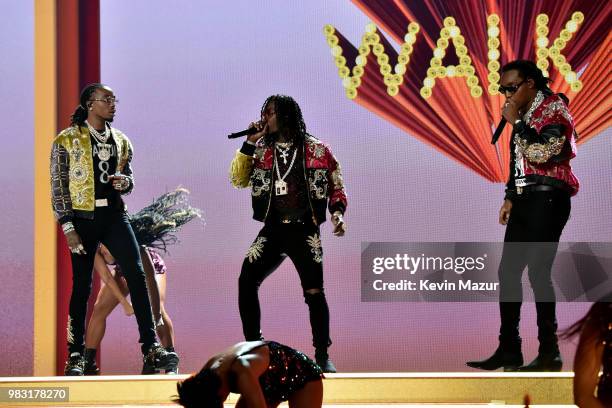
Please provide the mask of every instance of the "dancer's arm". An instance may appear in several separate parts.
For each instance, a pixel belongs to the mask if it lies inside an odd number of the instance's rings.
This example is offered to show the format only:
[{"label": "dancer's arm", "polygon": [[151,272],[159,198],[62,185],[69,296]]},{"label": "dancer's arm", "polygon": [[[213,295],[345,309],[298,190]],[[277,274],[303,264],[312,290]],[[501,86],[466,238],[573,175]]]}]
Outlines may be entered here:
[{"label": "dancer's arm", "polygon": [[239,402],[241,407],[256,408],[266,408],[267,406],[262,389],[258,381],[259,376],[267,369],[268,362],[255,351],[253,354],[249,354],[238,357],[232,364],[231,369],[235,376],[236,380],[236,386],[241,396]]},{"label": "dancer's arm", "polygon": [[108,286],[112,293],[117,299],[121,304],[124,310],[125,314],[129,316],[134,314],[133,307],[123,295],[119,287],[116,282],[113,274],[108,267],[102,256],[99,252],[96,252],[94,263],[94,268],[100,277],[104,284]]},{"label": "dancer's arm", "polygon": [[601,367],[604,346],[603,342],[599,339],[599,333],[598,329],[591,321],[587,321],[581,334],[574,361],[574,384],[573,388],[575,404],[582,408],[603,408],[604,406],[594,395],[595,389],[597,385],[599,372]]}]

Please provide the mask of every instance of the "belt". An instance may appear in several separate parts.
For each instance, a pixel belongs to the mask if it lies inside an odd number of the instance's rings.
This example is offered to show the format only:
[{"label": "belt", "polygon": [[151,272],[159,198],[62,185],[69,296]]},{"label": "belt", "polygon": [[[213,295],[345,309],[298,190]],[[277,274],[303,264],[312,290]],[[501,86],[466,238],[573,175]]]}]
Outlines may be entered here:
[{"label": "belt", "polygon": [[304,220],[300,218],[280,218],[278,221],[279,223],[284,224],[304,224]]},{"label": "belt", "polygon": [[555,191],[559,189],[549,185],[536,184],[534,185],[529,185],[522,187],[517,187],[517,194],[527,193],[532,192],[538,192]]},{"label": "belt", "polygon": [[103,199],[96,199],[95,202],[95,207],[106,207],[109,205],[108,201],[109,200],[105,198]]}]

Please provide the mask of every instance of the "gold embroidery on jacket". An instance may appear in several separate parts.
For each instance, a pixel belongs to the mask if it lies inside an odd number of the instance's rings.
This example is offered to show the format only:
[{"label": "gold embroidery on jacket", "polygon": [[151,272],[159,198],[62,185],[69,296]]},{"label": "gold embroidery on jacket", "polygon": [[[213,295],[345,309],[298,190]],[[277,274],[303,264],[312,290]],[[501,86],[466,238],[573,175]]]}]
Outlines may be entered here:
[{"label": "gold embroidery on jacket", "polygon": [[270,191],[271,180],[270,177],[266,177],[267,171],[259,168],[255,168],[251,177],[252,195],[256,197],[261,195],[264,192]]},{"label": "gold embroidery on jacket", "polygon": [[311,192],[313,193],[316,199],[325,199],[327,196],[327,184],[326,180],[327,174],[327,169],[314,169],[312,176],[313,177],[309,177],[309,184]]},{"label": "gold embroidery on jacket", "polygon": [[[56,138],[54,142],[64,147],[68,153],[69,157],[69,188],[73,209],[77,210],[94,211],[95,187],[93,165],[92,147],[89,130],[85,127],[71,127],[61,132]],[[129,154],[130,142],[124,134],[116,129],[111,129],[117,147],[118,159],[118,165],[117,170],[121,170],[126,165]]]},{"label": "gold embroidery on jacket", "polygon": [[515,142],[522,153],[529,162],[540,164],[545,163],[552,157],[559,154],[561,152],[566,139],[564,136],[558,137],[551,137],[547,144],[539,143],[529,144],[523,139],[517,136],[515,138]]},{"label": "gold embroidery on jacket", "polygon": [[341,171],[340,164],[336,164],[336,168],[332,173],[332,181],[336,190],[341,189],[345,188],[344,187],[343,179]]}]

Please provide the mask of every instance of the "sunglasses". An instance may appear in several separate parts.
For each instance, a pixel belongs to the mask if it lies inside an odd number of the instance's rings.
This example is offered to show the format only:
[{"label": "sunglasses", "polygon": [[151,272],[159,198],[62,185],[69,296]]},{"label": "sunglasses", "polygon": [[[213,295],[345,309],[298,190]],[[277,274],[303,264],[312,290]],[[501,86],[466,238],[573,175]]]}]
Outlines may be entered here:
[{"label": "sunglasses", "polygon": [[522,84],[526,82],[526,80],[524,80],[519,83],[514,85],[508,86],[499,86],[499,92],[503,94],[509,93],[512,94],[516,93]]},{"label": "sunglasses", "polygon": [[109,105],[114,104],[118,104],[119,102],[119,100],[114,97],[111,97],[109,96],[105,98],[91,99],[89,100],[94,101],[99,101],[104,102]]}]

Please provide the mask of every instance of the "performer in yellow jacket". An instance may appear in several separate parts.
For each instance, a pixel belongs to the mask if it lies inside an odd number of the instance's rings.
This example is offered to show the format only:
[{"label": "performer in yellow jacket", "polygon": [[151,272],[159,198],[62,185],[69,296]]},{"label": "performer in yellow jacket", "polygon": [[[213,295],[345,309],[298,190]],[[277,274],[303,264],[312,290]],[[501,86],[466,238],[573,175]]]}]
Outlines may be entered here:
[{"label": "performer in yellow jacket", "polygon": [[133,151],[130,141],[122,132],[110,126],[116,112],[117,101],[111,88],[101,84],[89,84],[81,93],[80,102],[71,119],[72,126],[62,131],[55,139],[52,146],[51,164],[52,204],[55,215],[65,234],[71,253],[73,276],[73,284],[70,302],[67,335],[69,358],[65,366],[65,375],[83,375],[85,361],[92,358],[93,350],[84,350],[84,336],[87,302],[90,295],[94,259],[98,245],[102,243],[111,251],[122,269],[130,291],[135,314],[138,324],[144,359],[143,371],[149,372],[151,367],[163,369],[176,363],[178,358],[175,353],[169,353],[157,343],[154,323],[138,246],[128,219],[121,195],[133,191],[134,181],[130,164]]}]

